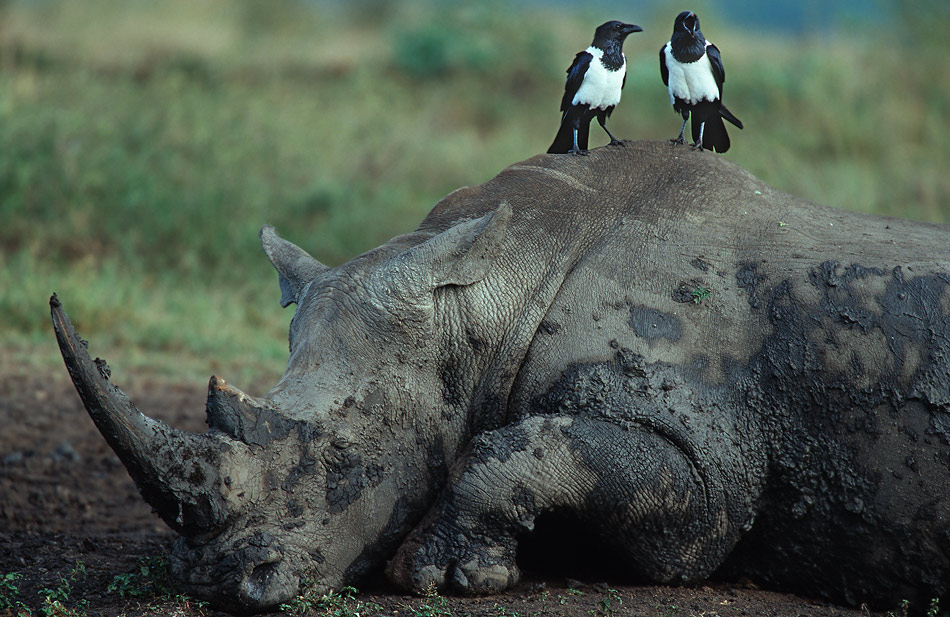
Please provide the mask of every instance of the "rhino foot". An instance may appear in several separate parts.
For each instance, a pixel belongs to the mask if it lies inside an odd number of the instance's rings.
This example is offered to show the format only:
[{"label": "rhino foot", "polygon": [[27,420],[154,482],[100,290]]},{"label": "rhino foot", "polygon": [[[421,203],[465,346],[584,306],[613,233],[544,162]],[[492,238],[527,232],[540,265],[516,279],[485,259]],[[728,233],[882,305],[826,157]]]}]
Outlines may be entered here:
[{"label": "rhino foot", "polygon": [[498,593],[516,584],[521,576],[515,561],[516,543],[514,538],[505,538],[500,541],[474,540],[466,533],[444,529],[438,523],[416,531],[405,541],[388,567],[388,575],[394,583],[415,593],[424,594],[437,590],[467,595],[478,595]]}]

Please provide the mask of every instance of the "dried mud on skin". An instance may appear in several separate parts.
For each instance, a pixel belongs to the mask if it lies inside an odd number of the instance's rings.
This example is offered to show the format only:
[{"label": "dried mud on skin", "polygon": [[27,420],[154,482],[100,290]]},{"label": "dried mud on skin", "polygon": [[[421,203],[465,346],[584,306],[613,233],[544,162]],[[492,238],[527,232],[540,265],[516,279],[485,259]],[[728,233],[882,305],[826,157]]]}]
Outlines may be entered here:
[{"label": "dried mud on skin", "polygon": [[[20,573],[18,598],[37,614],[42,602],[39,590],[54,587],[81,561],[87,577],[73,585],[67,608],[86,600],[88,615],[226,615],[206,608],[124,599],[106,590],[115,576],[136,572],[139,559],[167,553],[175,537],[142,500],[127,473],[86,414],[65,372],[41,375],[0,363],[0,574]],[[365,585],[357,600],[380,608],[360,613],[411,617],[432,607],[454,616],[530,617],[640,616],[821,616],[860,617],[868,614],[791,595],[760,590],[748,582],[712,582],[696,587],[636,586],[622,583],[622,579],[573,581],[555,576],[540,577],[528,571],[519,587],[503,595],[475,598],[421,598],[399,594],[381,581]],[[140,408],[182,430],[204,431],[205,383],[187,385],[123,380],[120,374],[117,380]],[[609,610],[602,602],[611,600]]]}]

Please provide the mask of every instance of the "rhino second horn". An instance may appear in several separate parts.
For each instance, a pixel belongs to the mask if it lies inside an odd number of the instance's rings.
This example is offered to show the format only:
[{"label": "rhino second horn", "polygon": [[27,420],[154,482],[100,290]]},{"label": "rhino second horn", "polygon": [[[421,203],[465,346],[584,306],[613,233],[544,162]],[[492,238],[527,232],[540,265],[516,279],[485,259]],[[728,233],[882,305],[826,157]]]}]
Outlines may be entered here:
[{"label": "rhino second horn", "polygon": [[124,393],[109,382],[109,368],[102,359],[91,360],[85,343],[78,335],[57,297],[53,295],[50,300],[51,314],[58,343],[69,373],[87,411],[98,428],[127,469],[143,497],[168,525],[183,535],[194,535],[220,528],[226,518],[226,504],[220,488],[219,463],[224,445],[209,436],[180,431],[140,413]]},{"label": "rhino second horn", "polygon": [[209,385],[208,397],[206,405],[207,423],[212,430],[218,430],[231,438],[242,442],[250,446],[263,447],[275,439],[283,439],[296,427],[296,423],[279,414],[268,401],[250,397],[239,389],[228,384],[217,376],[212,376]]},{"label": "rhino second horn", "polygon": [[330,268],[321,263],[300,247],[278,236],[272,226],[266,225],[260,230],[260,238],[262,246],[269,259],[279,274],[279,283],[282,294],[280,304],[285,308],[293,303],[298,303],[304,288],[317,276]]}]

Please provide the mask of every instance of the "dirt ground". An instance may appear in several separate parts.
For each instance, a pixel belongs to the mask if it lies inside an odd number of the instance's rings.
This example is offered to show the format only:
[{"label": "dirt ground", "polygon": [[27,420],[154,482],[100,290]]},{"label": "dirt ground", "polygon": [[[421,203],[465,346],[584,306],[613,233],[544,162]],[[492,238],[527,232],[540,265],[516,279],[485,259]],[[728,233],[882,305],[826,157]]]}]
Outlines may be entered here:
[{"label": "dirt ground", "polygon": [[[22,602],[36,614],[43,608],[44,589],[56,589],[79,562],[85,567],[86,577],[73,583],[61,603],[67,609],[77,609],[85,599],[88,615],[225,615],[181,600],[125,599],[106,590],[115,576],[136,572],[140,559],[166,554],[175,536],[139,497],[131,479],[88,418],[64,370],[40,376],[0,361],[0,617],[17,614],[4,606],[4,600]],[[411,617],[488,616],[498,617],[589,616],[782,616],[867,616],[867,612],[839,607],[804,598],[759,589],[749,582],[711,582],[695,587],[635,586],[591,580],[583,582],[526,572],[525,581],[511,592],[499,596],[471,599],[401,596],[383,582],[364,584],[355,600],[379,607],[359,607],[358,613]],[[177,427],[201,432],[206,386],[123,381],[120,374],[116,380],[140,409]],[[7,573],[18,573],[22,578],[4,579]],[[18,588],[18,596],[9,589],[10,584]]]}]

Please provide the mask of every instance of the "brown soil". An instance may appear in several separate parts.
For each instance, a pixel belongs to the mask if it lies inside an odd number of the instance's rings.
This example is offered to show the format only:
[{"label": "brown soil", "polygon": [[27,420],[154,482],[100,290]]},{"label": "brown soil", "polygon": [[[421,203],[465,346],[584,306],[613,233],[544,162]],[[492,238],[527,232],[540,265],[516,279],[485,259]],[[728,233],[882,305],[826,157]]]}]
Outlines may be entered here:
[{"label": "brown soil", "polygon": [[[130,478],[87,416],[64,370],[41,376],[0,361],[0,616],[16,614],[2,606],[13,594],[4,591],[4,574],[14,572],[23,576],[12,583],[19,587],[18,599],[37,613],[43,604],[42,588],[54,588],[81,561],[88,575],[73,585],[63,605],[73,609],[85,598],[89,615],[224,615],[215,611],[176,600],[128,600],[106,591],[115,576],[135,572],[140,558],[165,554],[175,536],[140,498]],[[868,614],[790,595],[761,590],[750,583],[712,582],[696,587],[609,585],[593,580],[583,583],[550,576],[543,580],[529,572],[524,583],[504,595],[474,599],[401,596],[383,583],[371,584],[355,600],[379,605],[378,610],[360,609],[360,614],[447,616],[481,615],[497,617],[587,617],[591,615],[643,616],[835,616],[862,617]],[[118,379],[141,410],[182,429],[203,430],[204,385],[126,383]]]}]

